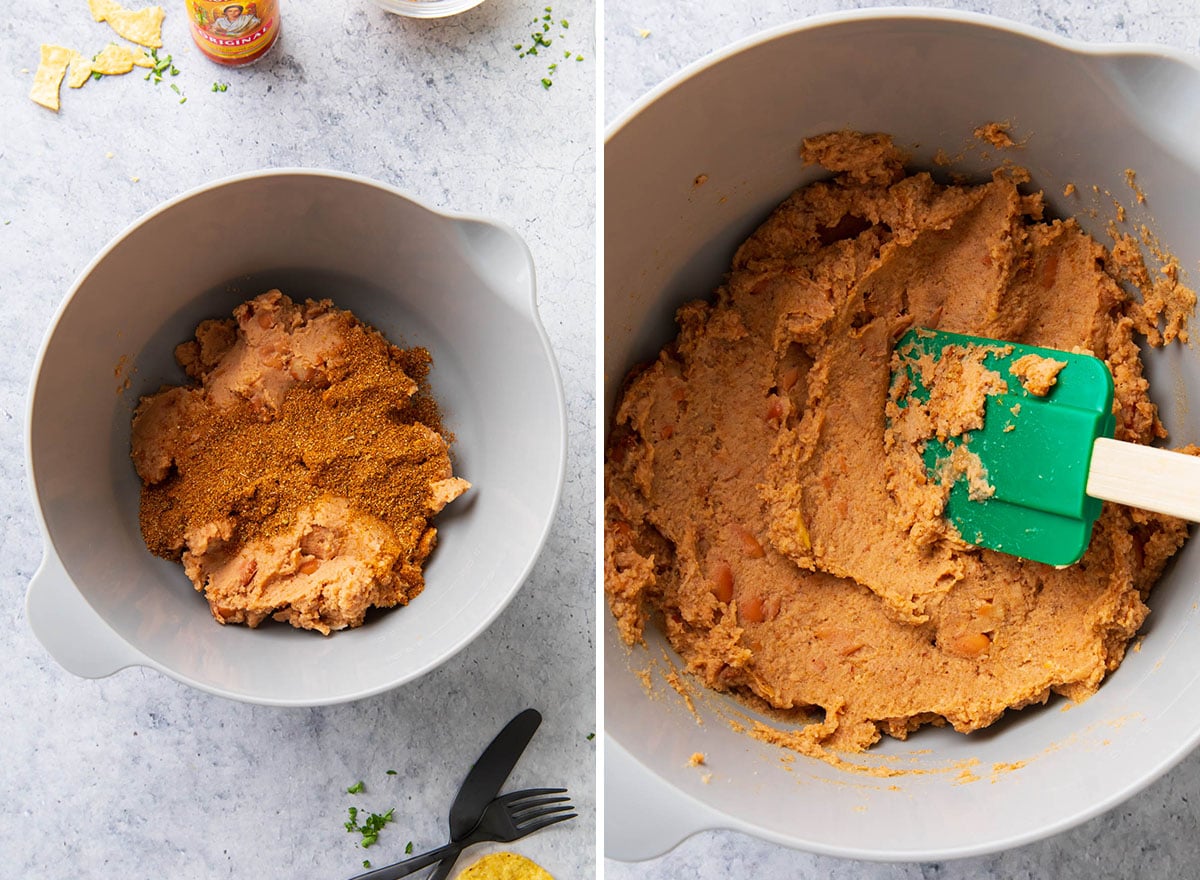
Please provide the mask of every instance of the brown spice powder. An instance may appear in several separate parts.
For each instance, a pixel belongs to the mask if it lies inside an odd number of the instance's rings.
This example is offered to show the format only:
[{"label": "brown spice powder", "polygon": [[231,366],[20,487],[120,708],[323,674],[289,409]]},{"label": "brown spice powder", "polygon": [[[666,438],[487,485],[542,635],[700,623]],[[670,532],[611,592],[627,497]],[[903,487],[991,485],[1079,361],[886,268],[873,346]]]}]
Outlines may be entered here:
[{"label": "brown spice powder", "polygon": [[[425,348],[400,349],[347,315],[352,324],[339,355],[345,362],[339,378],[331,384],[320,380],[296,383],[287,393],[277,415],[265,422],[261,411],[242,401],[230,408],[203,407],[167,480],[143,488],[139,520],[146,544],[155,555],[178,560],[188,526],[216,521],[232,515],[238,526],[232,540],[236,545],[288,529],[297,510],[326,494],[348,499],[357,507],[387,522],[398,534],[424,528],[430,482],[445,478],[441,418],[426,381],[433,360]],[[410,398],[404,391],[416,381],[420,390]]]}]

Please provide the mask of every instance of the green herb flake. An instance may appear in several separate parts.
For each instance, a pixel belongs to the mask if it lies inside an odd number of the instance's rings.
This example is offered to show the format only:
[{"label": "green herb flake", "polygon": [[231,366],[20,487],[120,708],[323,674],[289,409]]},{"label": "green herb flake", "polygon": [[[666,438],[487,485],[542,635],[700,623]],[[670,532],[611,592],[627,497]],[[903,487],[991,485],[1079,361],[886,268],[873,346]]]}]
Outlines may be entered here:
[{"label": "green herb flake", "polygon": [[362,824],[358,824],[358,810],[353,807],[349,807],[349,821],[343,824],[348,833],[358,833],[362,836],[359,845],[365,848],[377,843],[380,832],[386,824],[393,820],[394,808],[383,814],[371,813]]},{"label": "green herb flake", "polygon": [[409,841],[406,846],[404,851],[407,856],[413,853],[413,848],[414,846],[412,841]]},{"label": "green herb flake", "polygon": [[397,775],[397,771],[393,769],[386,770],[386,774],[392,776]]},{"label": "green herb flake", "polygon": [[563,29],[569,29],[569,23],[567,19],[562,19],[560,24]]},{"label": "green herb flake", "polygon": [[347,793],[352,794],[356,794],[361,793],[364,789],[364,784],[362,780],[360,780],[347,788]]},{"label": "green herb flake", "polygon": [[576,62],[581,62],[584,60],[584,56],[582,54],[578,54],[575,58]]},{"label": "green herb flake", "polygon": [[546,78],[542,78],[541,81],[543,88],[548,90],[553,84],[552,80]]},{"label": "green herb flake", "polygon": [[103,78],[104,74],[96,71],[91,72],[91,78],[94,80],[99,80]]},{"label": "green herb flake", "polygon": [[596,733],[592,732],[587,735],[586,739],[589,741],[593,741],[595,739]]},{"label": "green herb flake", "polygon": [[364,859],[362,862],[362,867],[368,869],[372,867],[370,860]]}]

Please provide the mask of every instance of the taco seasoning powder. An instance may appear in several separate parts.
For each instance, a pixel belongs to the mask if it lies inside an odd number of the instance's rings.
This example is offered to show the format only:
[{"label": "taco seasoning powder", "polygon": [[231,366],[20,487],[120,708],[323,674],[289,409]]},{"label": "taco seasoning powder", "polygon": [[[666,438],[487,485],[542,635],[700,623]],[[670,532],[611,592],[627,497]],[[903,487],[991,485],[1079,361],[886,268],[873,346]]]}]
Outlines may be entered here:
[{"label": "taco seasoning powder", "polygon": [[262,57],[276,41],[280,28],[279,7],[278,0],[185,0],[188,6],[190,27],[193,39],[203,54],[216,63],[229,66],[240,66],[252,63]]}]

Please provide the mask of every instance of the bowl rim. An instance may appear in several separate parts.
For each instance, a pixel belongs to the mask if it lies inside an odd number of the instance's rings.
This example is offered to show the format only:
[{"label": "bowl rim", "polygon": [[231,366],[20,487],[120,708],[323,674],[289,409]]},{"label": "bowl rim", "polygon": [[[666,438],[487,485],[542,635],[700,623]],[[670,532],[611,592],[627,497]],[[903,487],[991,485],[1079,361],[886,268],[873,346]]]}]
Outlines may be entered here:
[{"label": "bowl rim", "polygon": [[863,20],[890,21],[925,21],[961,24],[1002,32],[1048,45],[1065,52],[1097,57],[1143,56],[1170,60],[1191,68],[1200,77],[1200,58],[1173,47],[1141,42],[1117,43],[1092,43],[1061,35],[1030,25],[993,15],[963,10],[923,7],[880,6],[876,7],[818,14],[761,30],[705,54],[666,78],[639,97],[604,128],[606,144],[630,122],[665,94],[702,72],[735,55],[793,33],[843,25]]},{"label": "bowl rim", "polygon": [[[794,34],[870,20],[876,22],[937,22],[993,31],[1066,53],[1091,58],[1141,57],[1180,64],[1200,79],[1200,59],[1177,49],[1143,42],[1117,43],[1090,43],[994,15],[961,10],[926,7],[885,6],[819,14],[773,26],[734,41],[694,60],[644,93],[605,127],[605,147],[634,120],[669,92],[732,57]],[[600,706],[600,719],[606,738],[626,751],[636,772],[645,773],[654,784],[662,787],[692,814],[684,822],[690,829],[671,844],[672,848],[699,831],[720,828],[735,830],[778,844],[816,854],[878,862],[908,862],[957,859],[992,854],[1051,837],[1079,825],[1111,809],[1156,782],[1200,744],[1200,725],[1171,750],[1165,752],[1137,779],[1050,824],[1035,829],[977,843],[921,851],[891,850],[867,850],[786,835],[741,819],[678,788],[647,764],[638,750],[617,737],[602,723],[607,706]],[[612,651],[605,639],[615,625],[603,594],[603,576],[598,574],[600,614],[606,628],[599,633],[605,656]],[[603,438],[608,427],[603,417],[603,392],[598,403],[601,414],[599,436]],[[601,288],[601,297],[607,299],[607,288]]]},{"label": "bowl rim", "polygon": [[[110,239],[77,274],[47,324],[33,364],[27,388],[23,427],[24,465],[34,513],[43,544],[43,557],[27,586],[26,605],[40,573],[55,565],[95,618],[95,626],[104,630],[105,641],[116,641],[128,649],[128,660],[96,677],[107,676],[130,666],[142,666],[158,671],[179,682],[203,692],[240,702],[277,707],[308,707],[346,703],[387,692],[426,675],[458,654],[488,629],[519,593],[541,556],[556,519],[564,489],[568,451],[567,413],[564,388],[558,361],[538,311],[536,269],[528,244],[508,223],[480,214],[436,209],[412,194],[386,183],[355,173],[315,167],[274,167],[237,173],[193,186],[143,212]],[[392,682],[317,698],[272,699],[253,696],[192,678],[149,657],[112,628],[66,571],[51,535],[41,506],[35,469],[32,430],[37,387],[47,353],[60,321],[81,287],[99,264],[132,233],[184,202],[204,193],[249,181],[292,176],[330,179],[369,187],[400,198],[441,220],[457,223],[477,223],[503,231],[521,245],[529,270],[528,300],[525,314],[539,338],[553,385],[558,429],[558,461],[547,515],[528,558],[505,597],[460,640]]]}]

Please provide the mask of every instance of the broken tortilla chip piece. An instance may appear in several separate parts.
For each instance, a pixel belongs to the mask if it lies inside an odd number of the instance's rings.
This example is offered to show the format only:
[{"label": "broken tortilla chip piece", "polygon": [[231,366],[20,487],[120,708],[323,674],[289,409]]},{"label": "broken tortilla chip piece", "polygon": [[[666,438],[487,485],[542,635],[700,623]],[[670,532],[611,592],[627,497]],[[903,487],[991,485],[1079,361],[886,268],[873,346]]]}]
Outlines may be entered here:
[{"label": "broken tortilla chip piece", "polygon": [[72,49],[70,58],[69,69],[67,76],[67,84],[75,90],[83,86],[91,76],[93,72],[91,62],[82,54]]},{"label": "broken tortilla chip piece", "polygon": [[161,6],[153,6],[134,11],[126,9],[114,0],[88,0],[91,13],[96,21],[106,21],[118,35],[132,42],[151,48],[158,48],[162,47],[161,26],[165,14]]},{"label": "broken tortilla chip piece", "polygon": [[59,92],[62,81],[72,57],[72,50],[59,46],[44,44],[40,47],[40,62],[34,76],[33,85],[30,92],[30,98],[40,105],[57,112],[59,108]]},{"label": "broken tortilla chip piece", "polygon": [[122,10],[108,14],[106,19],[108,23],[117,34],[130,41],[151,48],[158,48],[162,47],[161,30],[164,12],[160,6],[154,6],[136,11]]},{"label": "broken tortilla chip piece", "polygon": [[135,65],[148,68],[153,67],[153,60],[143,51],[132,47],[109,43],[91,62],[92,71],[106,75],[116,75],[129,73]]},{"label": "broken tortilla chip piece", "polygon": [[95,21],[100,22],[105,21],[109,13],[121,11],[122,7],[114,0],[88,0],[89,9]]},{"label": "broken tortilla chip piece", "polygon": [[501,852],[485,856],[474,863],[459,875],[459,880],[553,880],[552,876],[538,865],[525,857],[511,852]]}]

